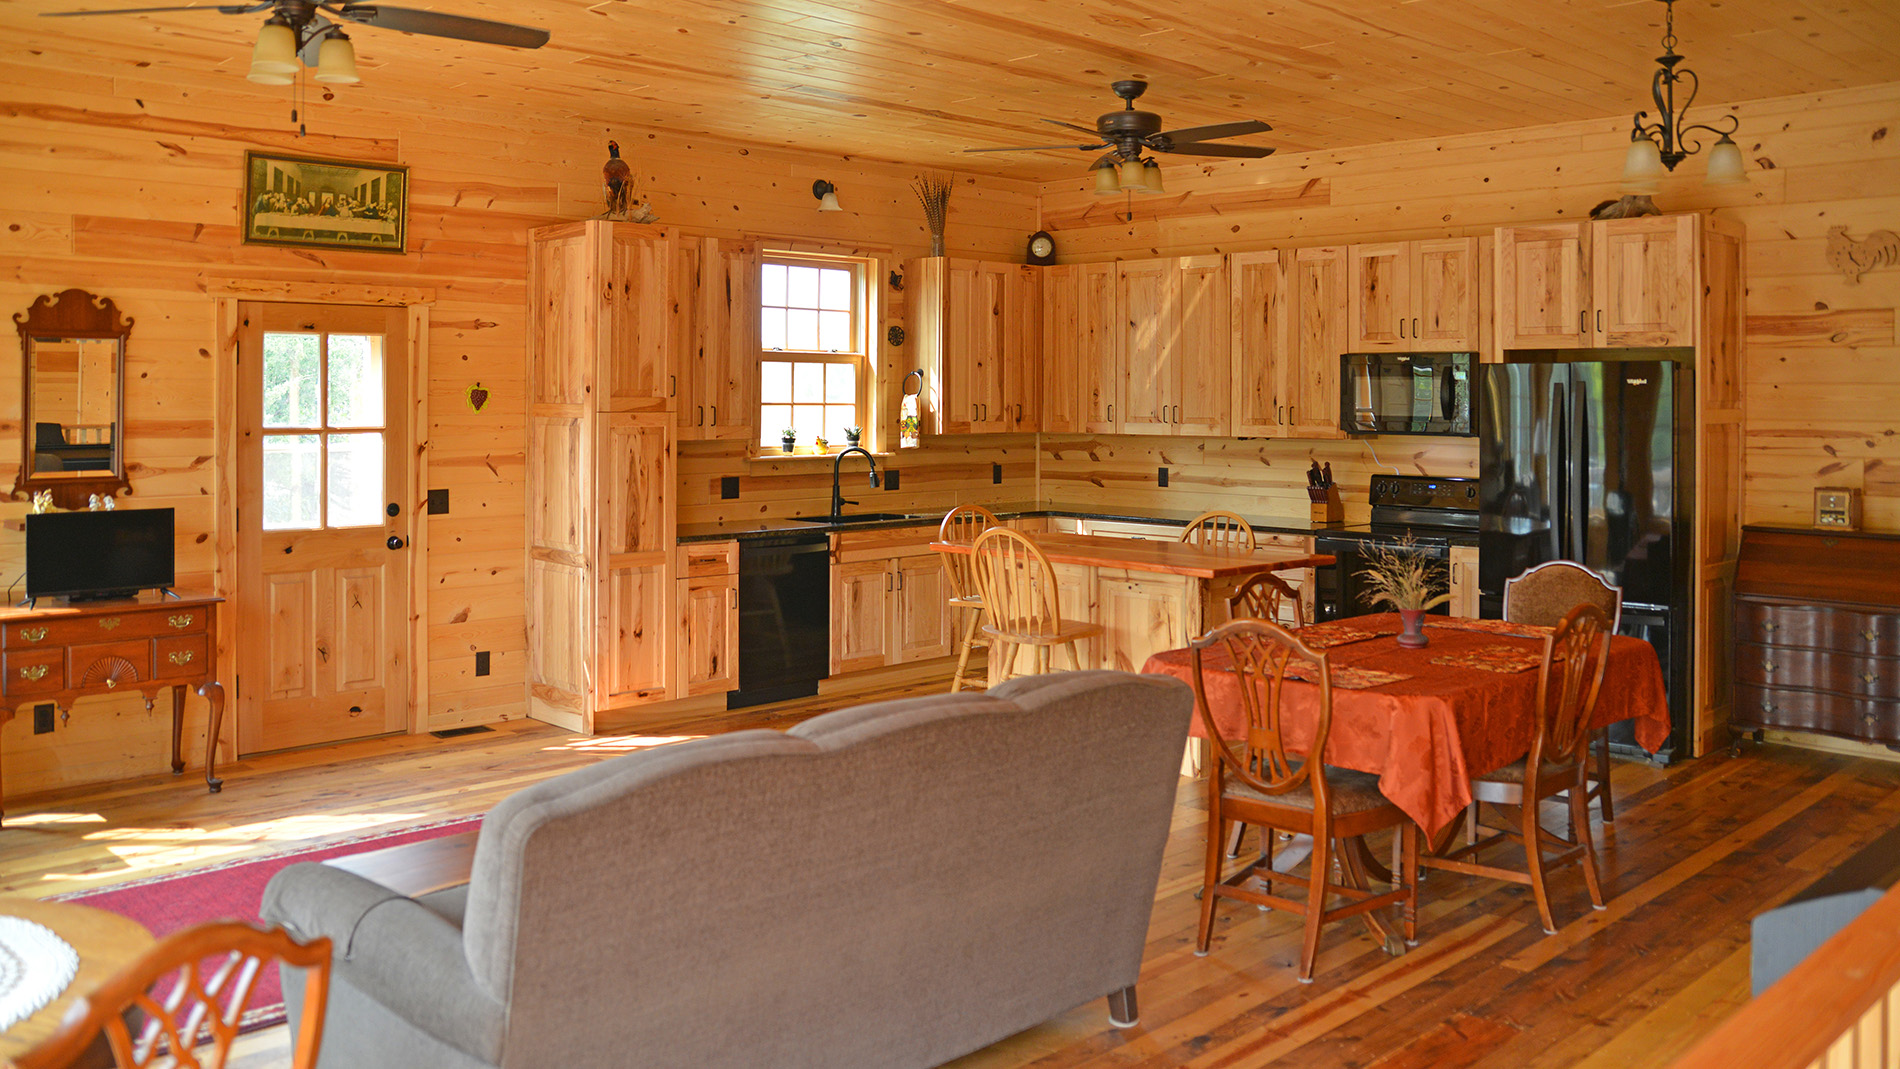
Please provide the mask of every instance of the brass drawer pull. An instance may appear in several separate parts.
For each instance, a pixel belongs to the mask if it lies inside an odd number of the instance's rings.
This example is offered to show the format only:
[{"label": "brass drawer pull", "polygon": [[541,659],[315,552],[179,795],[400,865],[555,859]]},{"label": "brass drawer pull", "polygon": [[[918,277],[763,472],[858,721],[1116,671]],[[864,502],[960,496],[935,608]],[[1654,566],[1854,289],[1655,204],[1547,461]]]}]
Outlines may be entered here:
[{"label": "brass drawer pull", "polygon": [[170,615],[167,622],[173,629],[185,629],[190,627],[194,622],[195,618],[192,614]]},{"label": "brass drawer pull", "polygon": [[1762,670],[1766,673],[1771,674],[1776,671],[1777,666],[1773,661],[1765,660],[1761,662]]},{"label": "brass drawer pull", "polygon": [[1873,629],[1869,628],[1861,631],[1860,634],[1863,639],[1871,643],[1877,638],[1877,632]]},{"label": "brass drawer pull", "polygon": [[182,666],[191,662],[194,656],[194,651],[179,651],[170,653],[168,659],[174,665]]},{"label": "brass drawer pull", "polygon": [[23,628],[19,633],[23,640],[30,642],[38,642],[47,637],[48,629],[44,627]]},{"label": "brass drawer pull", "polygon": [[1860,677],[1862,682],[1870,685],[1876,682],[1879,677],[1877,673],[1873,672],[1865,672]]},{"label": "brass drawer pull", "polygon": [[117,617],[109,617],[107,618],[102,618],[98,621],[101,628],[107,630],[115,629],[122,623],[121,618]]},{"label": "brass drawer pull", "polygon": [[49,666],[44,664],[23,667],[19,670],[21,678],[30,681],[38,681],[46,675]]},{"label": "brass drawer pull", "polygon": [[1764,633],[1768,633],[1772,634],[1780,629],[1780,625],[1773,621],[1764,621],[1761,625],[1761,629]]}]

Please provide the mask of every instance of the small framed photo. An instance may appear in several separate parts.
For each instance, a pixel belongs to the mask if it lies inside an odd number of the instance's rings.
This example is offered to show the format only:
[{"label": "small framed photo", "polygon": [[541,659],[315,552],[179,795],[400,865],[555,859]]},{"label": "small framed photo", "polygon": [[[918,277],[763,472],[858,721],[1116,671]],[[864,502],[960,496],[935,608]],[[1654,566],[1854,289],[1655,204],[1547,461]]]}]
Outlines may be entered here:
[{"label": "small framed photo", "polygon": [[247,151],[242,219],[244,243],[401,253],[405,251],[407,203],[407,167],[283,156]]}]

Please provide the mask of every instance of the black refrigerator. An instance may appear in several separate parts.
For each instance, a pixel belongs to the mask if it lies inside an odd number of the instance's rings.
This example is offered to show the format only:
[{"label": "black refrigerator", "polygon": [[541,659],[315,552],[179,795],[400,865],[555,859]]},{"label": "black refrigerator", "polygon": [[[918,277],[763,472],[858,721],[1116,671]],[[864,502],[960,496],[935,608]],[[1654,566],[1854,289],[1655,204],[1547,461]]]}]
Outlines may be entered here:
[{"label": "black refrigerator", "polygon": [[[1481,616],[1501,617],[1505,580],[1549,560],[1572,560],[1594,569],[1623,591],[1619,633],[1645,638],[1655,646],[1667,681],[1673,735],[1661,755],[1667,759],[1690,734],[1693,634],[1691,511],[1694,501],[1693,349],[1652,349],[1579,352],[1575,350],[1507,351],[1506,363],[1482,365],[1479,382],[1479,531]],[[1627,721],[1611,734],[1613,743],[1633,744]]]}]

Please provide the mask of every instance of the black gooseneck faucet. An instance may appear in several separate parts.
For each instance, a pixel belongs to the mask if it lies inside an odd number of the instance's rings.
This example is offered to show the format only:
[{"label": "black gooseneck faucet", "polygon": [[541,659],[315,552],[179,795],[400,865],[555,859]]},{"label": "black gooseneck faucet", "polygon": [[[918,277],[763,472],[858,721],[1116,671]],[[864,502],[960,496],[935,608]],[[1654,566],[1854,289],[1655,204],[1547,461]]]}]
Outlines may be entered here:
[{"label": "black gooseneck faucet", "polygon": [[879,487],[879,480],[875,458],[868,450],[858,446],[853,446],[840,451],[834,459],[833,483],[830,516],[834,518],[841,517],[843,505],[858,503],[843,498],[840,488],[840,469],[842,460],[849,454],[858,453],[865,456],[870,465],[869,485],[874,488]]}]

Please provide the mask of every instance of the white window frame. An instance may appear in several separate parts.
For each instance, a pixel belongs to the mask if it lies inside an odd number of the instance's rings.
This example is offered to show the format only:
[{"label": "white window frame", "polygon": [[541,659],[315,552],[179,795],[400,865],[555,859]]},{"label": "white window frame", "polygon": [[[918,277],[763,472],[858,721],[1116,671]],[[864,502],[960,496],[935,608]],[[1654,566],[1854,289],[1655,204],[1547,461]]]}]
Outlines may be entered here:
[{"label": "white window frame", "polygon": [[[789,266],[845,268],[853,272],[851,336],[855,349],[834,351],[764,348],[761,336],[761,377],[758,448],[765,454],[776,454],[783,421],[768,421],[764,414],[768,405],[794,404],[789,400],[768,399],[762,383],[765,363],[826,363],[849,364],[855,366],[854,422],[863,430],[859,445],[871,450],[876,420],[871,407],[877,370],[871,325],[877,321],[874,285],[878,263],[876,258],[770,247],[762,251],[761,268],[768,263]],[[799,452],[833,454],[848,447],[843,439],[827,442],[825,450],[817,451],[813,441],[800,441]],[[783,307],[765,305],[761,286],[761,318],[766,307]]]}]

